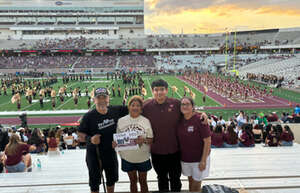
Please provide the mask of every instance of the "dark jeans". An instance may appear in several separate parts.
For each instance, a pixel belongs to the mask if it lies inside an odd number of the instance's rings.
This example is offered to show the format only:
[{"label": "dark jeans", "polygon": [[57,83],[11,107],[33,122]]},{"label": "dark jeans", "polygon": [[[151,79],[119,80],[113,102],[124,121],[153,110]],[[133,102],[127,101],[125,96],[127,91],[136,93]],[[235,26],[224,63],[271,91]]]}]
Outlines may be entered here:
[{"label": "dark jeans", "polygon": [[[181,191],[181,187],[182,185],[180,179],[181,173],[181,169],[180,154],[178,151],[177,153],[164,155],[158,154],[151,154],[152,158],[152,164],[154,169],[157,174],[159,191],[162,192],[166,192],[170,191],[170,187],[171,187],[171,191],[174,192],[179,192]],[[170,182],[170,186],[169,185],[169,180]]]}]

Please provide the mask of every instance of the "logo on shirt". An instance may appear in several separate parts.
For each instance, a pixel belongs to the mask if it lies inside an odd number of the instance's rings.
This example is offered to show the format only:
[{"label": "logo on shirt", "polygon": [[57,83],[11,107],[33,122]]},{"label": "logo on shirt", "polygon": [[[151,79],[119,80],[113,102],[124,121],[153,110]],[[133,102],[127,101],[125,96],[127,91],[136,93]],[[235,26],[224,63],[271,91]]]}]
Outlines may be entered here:
[{"label": "logo on shirt", "polygon": [[135,131],[139,134],[137,135],[144,135],[145,133],[145,128],[139,124],[131,124],[129,125],[127,125],[123,130],[126,132]]},{"label": "logo on shirt", "polygon": [[103,120],[103,122],[98,124],[98,129],[100,130],[111,126],[115,124],[115,123],[114,119],[107,119]]},{"label": "logo on shirt", "polygon": [[189,126],[187,130],[189,132],[194,132],[194,126]]}]

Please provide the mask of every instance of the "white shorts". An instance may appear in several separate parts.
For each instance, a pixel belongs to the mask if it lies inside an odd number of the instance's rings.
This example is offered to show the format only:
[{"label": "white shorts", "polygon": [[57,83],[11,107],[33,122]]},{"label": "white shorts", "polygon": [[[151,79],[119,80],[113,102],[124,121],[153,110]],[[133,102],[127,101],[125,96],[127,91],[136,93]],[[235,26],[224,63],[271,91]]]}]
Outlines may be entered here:
[{"label": "white shorts", "polygon": [[192,176],[193,180],[197,181],[201,181],[205,178],[209,176],[210,160],[210,156],[208,156],[207,159],[206,163],[206,167],[205,170],[201,171],[200,172],[199,166],[199,162],[181,162],[182,170],[182,174],[185,176]]}]

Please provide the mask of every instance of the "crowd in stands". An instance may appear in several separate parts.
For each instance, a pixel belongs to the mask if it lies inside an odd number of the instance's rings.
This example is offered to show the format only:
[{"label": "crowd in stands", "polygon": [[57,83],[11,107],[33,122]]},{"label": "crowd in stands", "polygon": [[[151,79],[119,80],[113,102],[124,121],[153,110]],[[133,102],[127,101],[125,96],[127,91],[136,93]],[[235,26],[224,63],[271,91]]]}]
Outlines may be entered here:
[{"label": "crowd in stands", "polygon": [[[117,65],[118,56],[81,56],[69,55],[49,56],[41,55],[39,56],[4,56],[0,57],[0,69],[27,69],[25,68],[33,69],[48,68],[46,69],[61,68],[72,68],[70,67],[77,68],[113,68]],[[153,56],[141,55],[136,56],[120,56],[120,65],[128,67],[154,67],[155,65]],[[41,74],[37,74],[38,76]]]},{"label": "crowd in stands", "polygon": [[[292,123],[300,123],[300,106],[295,107],[294,114],[282,113],[281,117],[274,112],[267,115],[263,113],[253,113],[248,115],[241,111],[226,121],[221,117],[223,116],[218,117],[212,114],[207,114],[208,118],[208,122],[212,133],[212,137],[211,148],[251,147],[260,144],[266,146],[293,146],[294,135],[289,126],[285,124]],[[21,128],[17,129],[14,127],[6,129],[4,128],[0,128],[0,159],[2,164],[0,167],[2,170],[6,159],[18,160],[19,158],[13,157],[5,158],[4,153],[6,146],[9,142],[12,136],[16,142],[24,146],[21,152],[17,152],[23,156],[24,152],[48,154],[48,156],[59,155],[61,151],[68,149],[85,148],[86,144],[78,141],[77,128],[73,127],[65,128],[64,129],[58,126],[55,128],[42,130],[38,128],[31,129],[27,128]],[[26,167],[19,167],[22,169],[27,168],[31,168],[31,161],[24,161]],[[14,172],[19,171],[18,168],[11,168],[8,172]],[[29,160],[31,158],[25,158]]]},{"label": "crowd in stands", "polygon": [[69,38],[61,40],[59,39],[50,39],[40,40],[36,41],[32,48],[37,49],[78,49],[87,48],[89,44],[93,43],[92,42],[92,39],[88,39],[84,37],[79,37],[81,38]]},{"label": "crowd in stands", "polygon": [[73,65],[78,58],[77,56],[64,55],[58,56],[45,56],[42,55],[38,56],[4,56],[0,57],[0,68],[5,69],[22,69],[29,68],[33,69],[42,68],[68,68]]},{"label": "crowd in stands", "polygon": [[263,144],[266,146],[293,146],[294,135],[289,126],[283,124],[290,122],[296,123],[300,123],[300,112],[299,112],[293,116],[290,116],[286,113],[282,113],[281,117],[277,116],[276,111],[268,115],[264,115],[263,113],[247,115],[242,111],[238,113],[227,121],[226,121],[221,117],[223,116],[217,117],[213,115],[208,115],[210,127],[212,132],[212,148],[221,148],[244,147],[253,147],[257,144]]},{"label": "crowd in stands", "polygon": [[94,57],[86,56],[81,56],[83,57],[78,57],[78,60],[74,68],[101,68],[105,67],[107,68],[111,68],[115,67],[117,61],[117,57],[115,56],[92,56]]},{"label": "crowd in stands", "polygon": [[139,67],[143,66],[148,67],[155,67],[155,65],[153,56],[139,55],[137,56],[121,56],[120,59],[120,65],[123,67]]},{"label": "crowd in stands", "polygon": [[[85,144],[78,142],[77,129],[73,127],[63,129],[58,126],[55,128],[42,130],[38,128],[31,129],[27,128],[21,128],[17,129],[14,127],[6,129],[1,127],[0,134],[0,152],[5,152],[0,155],[0,160],[1,165],[0,170],[0,174],[3,170],[3,166],[6,165],[7,172],[22,172],[31,168],[30,155],[25,153],[48,153],[48,156],[59,155],[61,151],[68,149],[85,148]],[[21,161],[21,157],[24,155],[28,156],[22,158],[24,160],[25,166],[19,166],[12,168],[8,167],[11,165],[15,165]],[[13,147],[11,143],[18,144],[23,148],[13,149],[11,154],[7,151],[11,151],[8,147]],[[6,147],[7,143],[9,145]]]}]

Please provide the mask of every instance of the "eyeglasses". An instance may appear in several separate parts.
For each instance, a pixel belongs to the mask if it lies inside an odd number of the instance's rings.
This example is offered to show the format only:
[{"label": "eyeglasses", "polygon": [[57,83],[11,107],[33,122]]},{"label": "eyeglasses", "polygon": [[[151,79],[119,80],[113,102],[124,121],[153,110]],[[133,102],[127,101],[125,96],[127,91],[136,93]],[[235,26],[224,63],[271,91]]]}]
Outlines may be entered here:
[{"label": "eyeglasses", "polygon": [[181,107],[182,105],[183,107],[186,106],[187,107],[193,105],[190,103],[181,103]]}]

